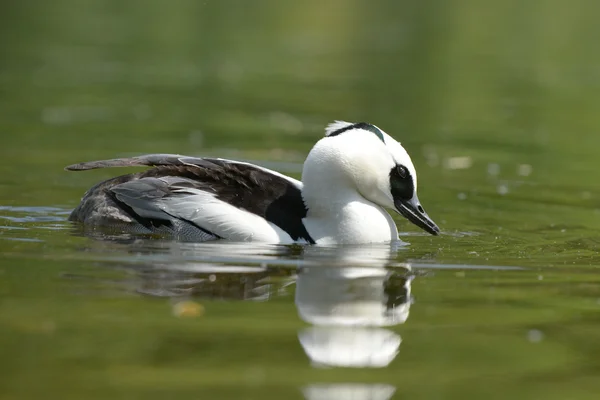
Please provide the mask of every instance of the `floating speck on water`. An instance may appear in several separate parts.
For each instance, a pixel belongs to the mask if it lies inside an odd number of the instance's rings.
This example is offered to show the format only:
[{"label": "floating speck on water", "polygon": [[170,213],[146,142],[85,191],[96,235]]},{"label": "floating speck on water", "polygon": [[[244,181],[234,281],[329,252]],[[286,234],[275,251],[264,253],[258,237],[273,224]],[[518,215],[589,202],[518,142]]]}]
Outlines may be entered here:
[{"label": "floating speck on water", "polygon": [[531,329],[533,330],[529,330],[527,334],[527,338],[530,342],[534,343],[538,343],[542,341],[544,337],[544,335],[541,331],[536,329]]},{"label": "floating speck on water", "polygon": [[104,107],[82,107],[60,106],[54,107],[47,107],[42,110],[41,118],[42,122],[48,125],[62,125],[75,123],[99,121],[106,121],[112,119],[114,114],[112,109]]},{"label": "floating speck on water", "polygon": [[197,302],[191,301],[181,301],[176,303],[173,307],[173,314],[178,317],[197,317],[203,315],[205,310],[203,306]]},{"label": "floating speck on water", "polygon": [[459,200],[463,200],[467,199],[467,194],[463,192],[459,193],[458,193],[457,197]]},{"label": "floating speck on water", "polygon": [[538,278],[536,278],[540,281],[542,281],[544,279],[543,276],[544,275],[538,275]]},{"label": "floating speck on water", "polygon": [[152,112],[150,106],[147,104],[138,104],[132,109],[133,114],[137,120],[147,120],[152,116]]},{"label": "floating speck on water", "polygon": [[264,369],[260,367],[253,367],[247,369],[244,374],[244,379],[247,384],[252,385],[262,385],[266,381],[267,375]]},{"label": "floating speck on water", "polygon": [[508,186],[505,184],[499,184],[497,187],[497,193],[501,195],[505,195],[508,194],[509,190]]},{"label": "floating speck on water", "polygon": [[209,281],[211,282],[215,282],[216,280],[217,279],[215,274],[211,274],[210,276],[209,274]]},{"label": "floating speck on water", "polygon": [[488,175],[495,176],[499,175],[500,171],[500,167],[499,164],[494,163],[490,163],[487,167],[487,171]]},{"label": "floating speck on water", "polygon": [[590,192],[588,191],[584,191],[581,193],[581,197],[583,200],[587,200],[591,199],[592,196]]},{"label": "floating speck on water", "polygon": [[464,278],[466,275],[465,271],[457,271],[455,274],[456,277],[459,278]]},{"label": "floating speck on water", "polygon": [[472,165],[472,158],[469,156],[462,156],[460,157],[450,157],[444,160],[444,166],[446,169],[450,169],[454,170],[459,169],[467,169],[471,167]]},{"label": "floating speck on water", "polygon": [[234,84],[240,81],[245,73],[244,68],[239,64],[231,62],[228,62],[221,64],[219,68],[217,69],[219,78],[229,84]]},{"label": "floating speck on water", "polygon": [[428,165],[431,167],[435,167],[439,165],[439,156],[437,152],[433,147],[429,146],[424,146],[422,150],[423,153]]},{"label": "floating speck on water", "polygon": [[531,175],[533,169],[531,165],[527,164],[520,164],[517,169],[517,171],[518,175],[523,176],[527,176]]},{"label": "floating speck on water", "polygon": [[64,107],[45,107],[42,111],[41,119],[43,123],[51,125],[67,124],[71,122],[73,118],[71,112],[68,108]]},{"label": "floating speck on water", "polygon": [[565,233],[566,231],[566,229],[561,229],[561,233]]},{"label": "floating speck on water", "polygon": [[292,135],[300,133],[304,127],[302,121],[290,114],[283,112],[279,111],[275,111],[270,113],[269,118],[271,124],[274,128],[283,130],[285,132]]},{"label": "floating speck on water", "polygon": [[55,322],[50,320],[45,320],[47,321],[43,321],[40,326],[40,331],[44,333],[50,334],[55,332],[56,330],[56,324]]},{"label": "floating speck on water", "polygon": [[189,141],[192,146],[197,147],[202,147],[204,140],[204,134],[199,130],[191,130],[189,134]]}]

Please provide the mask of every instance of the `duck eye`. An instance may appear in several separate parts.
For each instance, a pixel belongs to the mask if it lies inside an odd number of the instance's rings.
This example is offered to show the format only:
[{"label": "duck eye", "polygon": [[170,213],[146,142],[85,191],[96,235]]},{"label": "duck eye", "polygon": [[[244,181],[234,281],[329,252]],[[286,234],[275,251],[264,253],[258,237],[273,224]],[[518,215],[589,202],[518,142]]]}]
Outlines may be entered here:
[{"label": "duck eye", "polygon": [[398,165],[397,168],[398,175],[403,179],[404,179],[408,176],[408,172],[406,168],[404,166],[400,165]]}]

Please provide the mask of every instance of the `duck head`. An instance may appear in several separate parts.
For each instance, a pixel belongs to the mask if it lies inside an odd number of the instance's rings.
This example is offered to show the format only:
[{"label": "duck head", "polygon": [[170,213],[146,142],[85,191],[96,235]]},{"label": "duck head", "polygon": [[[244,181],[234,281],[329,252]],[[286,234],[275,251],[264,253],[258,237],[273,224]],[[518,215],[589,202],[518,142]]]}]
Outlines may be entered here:
[{"label": "duck head", "polygon": [[417,195],[417,173],[409,155],[399,142],[374,125],[365,122],[355,123],[336,121],[326,127],[326,136],[315,145],[307,161],[320,165],[318,170],[331,179],[342,180],[366,199],[380,206],[395,210],[411,222],[432,235],[438,235],[440,230],[423,208]]}]

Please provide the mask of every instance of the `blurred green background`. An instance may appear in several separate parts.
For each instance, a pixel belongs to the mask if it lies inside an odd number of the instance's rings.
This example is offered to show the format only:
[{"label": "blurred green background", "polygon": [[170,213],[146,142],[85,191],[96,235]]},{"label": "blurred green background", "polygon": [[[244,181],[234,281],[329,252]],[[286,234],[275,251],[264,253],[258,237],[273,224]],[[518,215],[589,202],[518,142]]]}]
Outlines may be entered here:
[{"label": "blurred green background", "polygon": [[[206,398],[302,398],[300,386],[314,382],[387,382],[397,387],[395,398],[597,398],[598,338],[600,213],[598,173],[600,137],[600,2],[589,0],[480,1],[476,0],[302,0],[134,0],[7,0],[0,3],[0,217],[4,220],[0,235],[0,398],[9,399],[59,395],[63,398],[159,398],[173,395]],[[438,263],[523,266],[530,270],[505,274],[479,272],[465,280],[449,271],[415,280],[416,311],[402,331],[408,339],[398,360],[384,371],[311,370],[294,335],[300,325],[290,296],[269,303],[211,303],[204,323],[174,320],[165,301],[104,292],[111,282],[128,281],[132,271],[106,272],[98,254],[133,255],[125,248],[100,248],[63,230],[65,215],[93,183],[122,171],[63,172],[62,167],[76,162],[145,153],[181,153],[299,164],[333,119],[372,122],[403,143],[418,169],[420,201],[447,234],[441,237],[409,236],[410,247],[398,261],[415,259]],[[535,347],[523,339],[532,327],[544,330],[546,341]],[[62,278],[66,270],[90,276],[77,284]],[[417,229],[399,220],[401,232]],[[249,369],[262,371],[257,384]]]}]

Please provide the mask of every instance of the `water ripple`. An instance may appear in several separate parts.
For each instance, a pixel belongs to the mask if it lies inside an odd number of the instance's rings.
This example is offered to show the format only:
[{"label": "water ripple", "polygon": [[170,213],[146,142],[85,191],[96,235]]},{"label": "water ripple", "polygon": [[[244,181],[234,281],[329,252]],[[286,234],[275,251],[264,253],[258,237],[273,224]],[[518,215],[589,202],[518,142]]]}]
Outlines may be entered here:
[{"label": "water ripple", "polygon": [[40,207],[18,206],[0,206],[0,219],[8,222],[0,226],[0,238],[5,240],[21,242],[43,242],[46,241],[37,237],[40,231],[56,231],[67,230],[70,226],[67,222],[67,217],[71,210],[55,207]]}]

